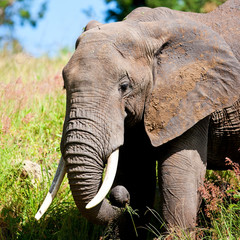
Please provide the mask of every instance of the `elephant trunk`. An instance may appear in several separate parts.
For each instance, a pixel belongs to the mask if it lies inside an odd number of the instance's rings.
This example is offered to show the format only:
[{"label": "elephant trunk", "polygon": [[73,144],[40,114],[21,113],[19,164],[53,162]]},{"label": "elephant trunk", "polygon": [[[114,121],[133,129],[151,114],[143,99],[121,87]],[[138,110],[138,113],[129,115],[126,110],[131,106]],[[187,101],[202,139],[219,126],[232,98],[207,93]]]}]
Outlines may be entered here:
[{"label": "elephant trunk", "polygon": [[102,178],[105,164],[106,154],[103,150],[104,140],[107,136],[99,137],[101,131],[92,123],[96,121],[86,118],[79,118],[71,117],[70,113],[71,120],[70,118],[65,125],[62,147],[63,155],[66,162],[67,172],[71,191],[75,202],[82,215],[92,222],[98,224],[106,224],[110,221],[117,218],[120,213],[119,209],[110,205],[106,199],[105,199],[96,206],[86,210],[86,205],[95,197],[102,183]]},{"label": "elephant trunk", "polygon": [[[84,163],[84,168],[81,163],[75,164],[69,156],[66,160],[67,162],[67,169],[69,182],[71,191],[75,202],[82,215],[91,221],[97,224],[106,224],[110,221],[116,218],[118,214],[117,208],[111,206],[105,198],[99,205],[90,209],[86,209],[86,205],[94,198],[98,191],[101,183],[102,175],[103,171],[93,164],[91,164],[90,160],[85,158],[88,164]],[[81,158],[79,155],[77,158]],[[75,158],[74,156],[71,157]]]}]

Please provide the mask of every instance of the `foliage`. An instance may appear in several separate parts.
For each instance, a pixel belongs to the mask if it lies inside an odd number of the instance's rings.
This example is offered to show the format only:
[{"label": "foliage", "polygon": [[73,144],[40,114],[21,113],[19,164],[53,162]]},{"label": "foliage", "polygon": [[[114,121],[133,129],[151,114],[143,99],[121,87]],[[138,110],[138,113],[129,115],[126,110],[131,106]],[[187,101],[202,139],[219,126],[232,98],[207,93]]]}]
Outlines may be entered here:
[{"label": "foliage", "polygon": [[0,3],[0,26],[3,25],[14,27],[14,23],[15,24],[19,21],[21,25],[28,23],[35,27],[37,23],[37,21],[43,17],[45,13],[47,6],[47,2],[42,2],[40,6],[39,7],[38,11],[34,17],[31,7],[33,3],[33,1],[27,0],[2,0]]},{"label": "foliage", "polygon": [[107,13],[107,17],[106,20],[109,21],[109,20],[120,21],[128,14],[133,10],[138,7],[140,7],[144,6],[153,8],[156,7],[166,7],[177,10],[195,12],[208,12],[213,10],[219,5],[225,2],[227,0],[173,0],[169,1],[163,0],[105,0],[107,4],[112,2],[116,3],[116,8],[114,9],[109,9]]},{"label": "foliage", "polygon": [[[36,26],[38,21],[43,17],[46,11],[47,7],[47,2],[46,0],[42,1],[40,5],[38,7],[37,11],[33,11],[32,7],[34,2],[35,1],[29,0],[1,0],[0,3],[0,28],[5,27],[6,30],[6,28],[11,31],[11,36],[6,36],[6,31],[0,33],[0,41],[3,40],[7,41],[12,40],[13,36],[12,36],[15,25],[19,24],[23,25],[27,23],[29,23],[32,27]],[[6,37],[11,38],[9,39],[5,39]]]},{"label": "foliage", "polygon": [[223,171],[208,171],[206,179],[203,186],[199,190],[203,198],[202,207],[199,213],[199,223],[200,229],[203,228],[199,232],[201,235],[212,239],[240,239],[240,221],[239,217],[240,211],[240,167],[238,163],[233,163],[230,158],[226,158],[226,164],[230,166],[233,170]]}]

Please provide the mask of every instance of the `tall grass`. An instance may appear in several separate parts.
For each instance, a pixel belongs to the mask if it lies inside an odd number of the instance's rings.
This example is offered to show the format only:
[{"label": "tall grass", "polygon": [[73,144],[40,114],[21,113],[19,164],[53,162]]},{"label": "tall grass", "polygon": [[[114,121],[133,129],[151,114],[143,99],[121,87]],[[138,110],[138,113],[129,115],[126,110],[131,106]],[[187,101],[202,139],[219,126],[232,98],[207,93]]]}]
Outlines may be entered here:
[{"label": "tall grass", "polygon": [[[63,81],[61,75],[61,70],[66,63],[70,56],[68,54],[62,55],[55,59],[50,59],[46,57],[35,59],[23,53],[13,54],[6,52],[0,52],[0,156],[0,239],[78,239],[98,239],[103,230],[90,224],[80,216],[78,211],[75,206],[66,179],[65,180],[56,198],[48,211],[40,221],[36,221],[34,217],[49,188],[60,157],[60,146],[61,134],[65,112],[65,94],[63,90]],[[31,176],[25,176],[23,169],[23,160],[29,160],[39,164],[42,169],[42,180],[38,180],[32,181]]]},{"label": "tall grass", "polygon": [[222,171],[208,171],[204,185],[202,189],[200,189],[203,199],[202,208],[199,213],[199,230],[200,236],[204,236],[204,239],[240,239],[240,172],[240,167],[238,163],[233,163],[230,159],[226,158],[226,163],[232,167],[232,170]]}]

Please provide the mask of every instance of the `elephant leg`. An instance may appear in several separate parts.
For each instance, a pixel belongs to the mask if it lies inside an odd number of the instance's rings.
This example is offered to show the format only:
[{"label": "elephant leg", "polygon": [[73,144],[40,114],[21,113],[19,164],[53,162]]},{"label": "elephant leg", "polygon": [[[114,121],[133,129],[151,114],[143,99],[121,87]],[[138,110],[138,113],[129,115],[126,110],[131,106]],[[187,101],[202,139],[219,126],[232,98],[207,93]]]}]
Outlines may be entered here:
[{"label": "elephant leg", "polygon": [[181,136],[163,146],[165,152],[166,152],[165,156],[161,159],[161,163],[159,167],[159,181],[161,196],[161,202],[163,218],[167,224],[167,228],[172,228],[179,227],[182,229],[192,231],[196,225],[197,214],[200,203],[200,195],[198,189],[203,183],[206,170],[207,148],[208,124],[208,117],[197,124]]},{"label": "elephant leg", "polygon": [[147,230],[138,227],[143,227],[147,222],[149,218],[145,214],[147,207],[152,208],[153,206],[155,193],[156,183],[156,159],[151,151],[154,150],[153,149],[144,129],[143,123],[139,123],[138,125],[131,128],[126,131],[123,147],[120,149],[119,164],[114,186],[121,185],[125,187],[130,194],[130,206],[136,211],[139,216],[133,216],[134,223],[137,229],[138,238],[136,237],[136,233],[133,226],[133,222],[128,213],[125,213],[128,217],[124,219],[122,225],[120,229],[120,233],[121,239],[144,239],[146,234]]}]

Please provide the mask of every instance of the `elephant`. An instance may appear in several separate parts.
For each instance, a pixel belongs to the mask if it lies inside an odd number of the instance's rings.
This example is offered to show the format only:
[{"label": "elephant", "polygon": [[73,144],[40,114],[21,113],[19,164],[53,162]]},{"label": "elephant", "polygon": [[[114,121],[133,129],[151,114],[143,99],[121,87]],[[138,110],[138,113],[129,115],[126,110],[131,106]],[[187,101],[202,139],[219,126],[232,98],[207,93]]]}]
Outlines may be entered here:
[{"label": "elephant", "polygon": [[[138,210],[137,226],[143,226],[148,220],[145,209],[153,207],[156,187],[156,160],[158,164],[158,178],[161,206],[160,213],[169,228],[178,227],[191,231],[196,227],[197,213],[201,199],[199,189],[204,180],[206,169],[224,170],[230,168],[225,163],[225,157],[229,157],[232,161],[240,163],[240,96],[240,4],[239,0],[229,0],[210,13],[204,14],[178,11],[160,7],[154,9],[143,7],[133,10],[123,21],[105,24],[95,21],[91,21],[77,40],[75,51],[63,71],[64,88],[66,89],[66,115],[64,123],[61,144],[61,158],[58,169],[49,192],[42,206],[36,216],[38,220],[46,210],[56,193],[66,172],[74,200],[82,215],[95,224],[106,224],[116,223],[116,239],[144,239],[143,235],[136,236],[130,232],[129,218],[123,208],[128,205]],[[107,166],[104,180],[102,180],[105,166]],[[110,201],[106,197],[110,190]]]}]

